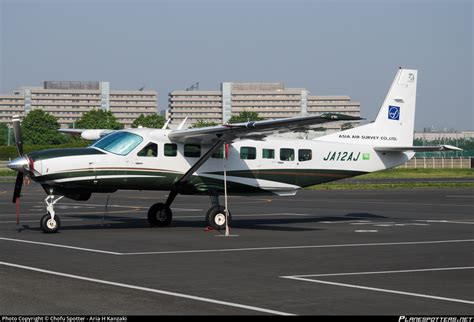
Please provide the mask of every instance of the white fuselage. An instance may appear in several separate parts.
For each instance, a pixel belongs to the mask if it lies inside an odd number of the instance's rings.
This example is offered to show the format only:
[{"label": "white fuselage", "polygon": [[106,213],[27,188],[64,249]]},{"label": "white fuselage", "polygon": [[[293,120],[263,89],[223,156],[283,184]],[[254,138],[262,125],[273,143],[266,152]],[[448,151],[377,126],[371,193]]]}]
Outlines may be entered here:
[{"label": "white fuselage", "polygon": [[[383,153],[374,151],[373,146],[360,144],[352,144],[314,140],[270,138],[261,141],[243,140],[232,143],[229,147],[227,159],[211,157],[194,173],[194,177],[222,181],[225,163],[228,182],[255,188],[271,193],[290,194],[305,186],[326,182],[393,167],[404,163],[412,157],[414,153]],[[199,158],[185,156],[183,143],[178,143],[176,156],[164,156],[165,144],[174,144],[168,138],[169,130],[156,130],[143,128],[127,130],[143,137],[143,141],[125,156],[117,155],[106,151],[102,154],[67,156],[45,159],[35,163],[35,170],[39,174],[38,178],[51,178],[45,182],[50,185],[81,185],[85,183],[100,186],[109,182],[116,185],[118,189],[141,189],[168,190],[170,186],[170,174],[177,178],[187,171]],[[157,156],[139,156],[138,152],[150,143],[156,143],[158,147]],[[311,157],[302,158],[299,154],[310,150]],[[241,149],[255,151],[255,155],[247,156]],[[211,147],[207,145],[201,147],[201,156]],[[263,149],[274,151],[265,157]],[[149,182],[140,188],[140,182]],[[74,176],[69,175],[76,172]]]}]

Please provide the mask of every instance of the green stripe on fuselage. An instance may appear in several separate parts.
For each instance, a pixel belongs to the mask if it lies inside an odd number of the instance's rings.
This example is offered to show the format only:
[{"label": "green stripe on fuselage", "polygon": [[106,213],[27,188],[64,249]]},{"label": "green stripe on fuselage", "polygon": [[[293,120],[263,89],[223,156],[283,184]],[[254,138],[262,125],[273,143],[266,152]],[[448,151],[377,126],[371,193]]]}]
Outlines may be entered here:
[{"label": "green stripe on fuselage", "polygon": [[[183,174],[175,172],[146,171],[126,170],[100,170],[96,171],[88,170],[83,171],[63,172],[32,178],[44,186],[51,187],[58,187],[62,189],[70,189],[94,192],[99,192],[113,190],[170,190]],[[184,194],[207,194],[211,191],[215,191],[219,193],[223,192],[223,180],[196,176],[192,176],[188,182],[180,186],[180,192]],[[269,192],[256,187],[238,183],[228,182],[228,189],[229,193],[242,194],[263,193],[268,194]],[[101,178],[108,175],[115,176],[123,176],[120,178]],[[54,182],[62,179],[78,179],[65,182]],[[124,177],[134,175],[143,177]]]},{"label": "green stripe on fuselage", "polygon": [[29,158],[33,159],[34,161],[38,161],[48,159],[61,157],[76,156],[87,155],[91,155],[106,154],[101,151],[94,148],[62,148],[60,149],[51,149],[39,151],[32,152],[27,154]]}]

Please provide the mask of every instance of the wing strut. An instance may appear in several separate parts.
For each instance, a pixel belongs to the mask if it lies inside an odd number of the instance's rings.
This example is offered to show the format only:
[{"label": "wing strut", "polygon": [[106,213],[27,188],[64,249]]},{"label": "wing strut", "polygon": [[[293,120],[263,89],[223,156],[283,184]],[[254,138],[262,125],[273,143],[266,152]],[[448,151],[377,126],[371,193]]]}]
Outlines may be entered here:
[{"label": "wing strut", "polygon": [[194,172],[195,173],[212,155],[225,141],[222,135],[203,156],[174,184],[174,188],[171,190],[169,195],[165,203],[165,205],[169,208],[174,200],[178,194],[182,185],[187,182]]}]

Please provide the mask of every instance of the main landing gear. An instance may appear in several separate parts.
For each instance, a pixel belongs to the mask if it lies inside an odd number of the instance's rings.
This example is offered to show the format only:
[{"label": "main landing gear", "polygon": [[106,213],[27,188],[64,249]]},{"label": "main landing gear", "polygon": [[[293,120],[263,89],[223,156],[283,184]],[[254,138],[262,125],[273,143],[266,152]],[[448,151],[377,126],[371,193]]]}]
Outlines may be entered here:
[{"label": "main landing gear", "polygon": [[229,211],[226,219],[225,207],[219,204],[219,195],[210,195],[212,206],[207,212],[205,219],[207,225],[217,230],[226,230],[226,220],[228,217],[230,227],[231,215]]},{"label": "main landing gear", "polygon": [[61,225],[59,216],[55,214],[54,205],[65,196],[61,196],[57,197],[53,195],[48,195],[45,200],[46,205],[47,213],[41,218],[40,223],[41,230],[45,233],[54,233],[58,231]]},{"label": "main landing gear", "polygon": [[163,203],[157,203],[150,207],[150,208],[148,212],[148,220],[150,224],[150,226],[155,227],[155,226],[162,227],[168,226],[171,223],[172,219],[172,212],[169,206],[165,206],[167,205]]},{"label": "main landing gear", "polygon": [[[169,226],[172,220],[172,212],[170,206],[177,194],[178,193],[171,192],[170,195],[165,203],[157,203],[151,206],[148,212],[148,220],[151,227],[162,227]],[[219,205],[219,199],[218,195],[210,195],[212,206],[207,212],[205,218],[205,224],[211,227],[216,230],[225,230],[226,226],[226,219],[225,210],[223,206]],[[231,220],[231,215],[229,211],[228,215],[229,225]]]}]

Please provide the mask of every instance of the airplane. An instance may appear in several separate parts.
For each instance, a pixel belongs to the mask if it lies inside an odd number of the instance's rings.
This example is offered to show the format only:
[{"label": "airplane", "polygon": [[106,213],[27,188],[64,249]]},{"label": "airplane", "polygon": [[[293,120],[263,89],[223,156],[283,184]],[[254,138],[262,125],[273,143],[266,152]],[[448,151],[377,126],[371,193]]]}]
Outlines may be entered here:
[{"label": "airplane", "polygon": [[79,132],[83,138],[96,141],[86,148],[51,149],[24,154],[19,118],[13,120],[14,135],[19,157],[9,163],[8,167],[18,172],[13,195],[13,203],[19,203],[24,175],[41,185],[46,193],[46,213],[40,220],[41,230],[45,233],[56,233],[60,228],[60,219],[54,208],[55,204],[64,197],[80,201],[87,201],[93,193],[112,193],[118,190],[159,190],[170,191],[166,201],[153,204],[148,211],[148,221],[151,226],[167,227],[172,221],[171,206],[177,195],[201,194],[210,196],[212,206],[205,215],[207,225],[219,231],[231,223],[231,215],[219,202],[219,197],[227,192],[231,195],[249,195],[260,194],[286,196],[295,194],[298,190],[306,187],[395,167],[403,164],[412,158],[416,152],[427,151],[461,150],[450,145],[432,146],[413,146],[417,80],[417,70],[399,68],[375,120],[370,123],[313,139],[296,139],[284,138],[275,134],[290,132],[303,132],[328,122],[357,121],[362,118],[347,115],[327,113],[320,115],[229,124],[200,128],[182,129],[182,123],[176,130],[164,129],[138,128],[119,130],[89,130],[71,129],[70,132]]}]

